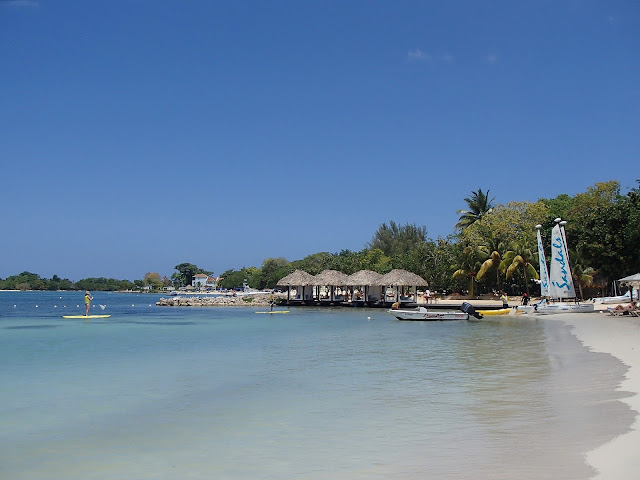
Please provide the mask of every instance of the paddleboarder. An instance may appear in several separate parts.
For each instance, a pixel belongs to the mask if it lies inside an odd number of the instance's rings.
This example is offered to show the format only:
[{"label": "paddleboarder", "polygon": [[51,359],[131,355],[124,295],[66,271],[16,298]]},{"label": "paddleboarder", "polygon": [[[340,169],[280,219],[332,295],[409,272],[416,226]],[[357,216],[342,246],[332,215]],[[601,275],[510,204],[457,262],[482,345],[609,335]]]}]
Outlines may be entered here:
[{"label": "paddleboarder", "polygon": [[90,305],[93,298],[88,290],[85,293],[84,299],[85,303],[85,316],[87,316],[89,315]]}]

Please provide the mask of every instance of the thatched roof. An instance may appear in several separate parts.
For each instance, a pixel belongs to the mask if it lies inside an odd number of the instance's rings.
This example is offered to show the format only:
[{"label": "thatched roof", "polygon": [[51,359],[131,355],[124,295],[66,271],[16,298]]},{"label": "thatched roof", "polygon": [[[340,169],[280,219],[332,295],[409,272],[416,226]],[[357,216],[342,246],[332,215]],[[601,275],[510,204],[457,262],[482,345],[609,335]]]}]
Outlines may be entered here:
[{"label": "thatched roof", "polygon": [[354,286],[365,286],[384,285],[380,281],[382,275],[376,272],[369,270],[361,270],[349,276],[347,285]]},{"label": "thatched roof", "polygon": [[295,271],[279,280],[277,284],[279,286],[304,286],[317,285],[316,281],[314,276],[304,271],[300,270],[295,270]]},{"label": "thatched roof", "polygon": [[400,269],[396,269],[382,276],[380,280],[382,285],[399,286],[428,286],[428,282],[416,274]]},{"label": "thatched roof", "polygon": [[325,270],[319,274],[315,277],[315,281],[314,285],[321,286],[344,286],[348,284],[349,278],[346,274],[335,270]]}]

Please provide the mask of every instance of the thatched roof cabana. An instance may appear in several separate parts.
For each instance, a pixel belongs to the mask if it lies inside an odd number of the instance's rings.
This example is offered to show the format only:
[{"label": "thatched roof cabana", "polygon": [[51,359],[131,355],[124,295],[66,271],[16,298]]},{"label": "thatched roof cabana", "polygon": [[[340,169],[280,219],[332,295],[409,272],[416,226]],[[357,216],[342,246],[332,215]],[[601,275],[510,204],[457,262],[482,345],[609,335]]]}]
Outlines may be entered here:
[{"label": "thatched roof cabana", "polygon": [[348,285],[349,277],[345,274],[341,272],[334,270],[325,270],[319,274],[315,276],[314,285],[319,286],[343,286]]},{"label": "thatched roof cabana", "polygon": [[317,285],[316,281],[316,277],[304,271],[300,270],[295,270],[295,271],[279,280],[277,284],[279,286],[308,286]]},{"label": "thatched roof cabana", "polygon": [[348,282],[344,285],[355,286],[375,286],[384,285],[380,281],[383,276],[376,272],[369,270],[362,270],[353,274],[348,277]]},{"label": "thatched roof cabana", "polygon": [[381,277],[380,281],[381,285],[398,287],[399,286],[428,286],[428,282],[421,277],[411,272],[400,269],[395,269]]}]

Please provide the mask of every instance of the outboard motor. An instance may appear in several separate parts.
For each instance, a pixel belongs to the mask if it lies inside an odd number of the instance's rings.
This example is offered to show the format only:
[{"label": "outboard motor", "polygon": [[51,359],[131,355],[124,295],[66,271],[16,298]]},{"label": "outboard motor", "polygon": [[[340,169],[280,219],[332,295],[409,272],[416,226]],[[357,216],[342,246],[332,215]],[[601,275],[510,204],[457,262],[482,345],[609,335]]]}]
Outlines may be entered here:
[{"label": "outboard motor", "polygon": [[478,319],[482,319],[483,315],[475,311],[475,309],[471,304],[467,302],[463,302],[460,308],[463,312],[468,314]]}]

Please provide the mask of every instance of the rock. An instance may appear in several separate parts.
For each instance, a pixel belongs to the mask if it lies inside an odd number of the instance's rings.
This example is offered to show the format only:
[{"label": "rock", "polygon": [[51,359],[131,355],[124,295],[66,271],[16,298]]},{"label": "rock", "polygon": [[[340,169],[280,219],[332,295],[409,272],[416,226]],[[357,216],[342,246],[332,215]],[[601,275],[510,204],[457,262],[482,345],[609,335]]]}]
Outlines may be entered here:
[{"label": "rock", "polygon": [[199,307],[218,306],[228,307],[231,306],[268,306],[273,299],[283,299],[287,296],[283,294],[276,294],[270,295],[260,294],[262,295],[234,296],[222,296],[216,297],[212,296],[194,297],[181,297],[179,296],[167,298],[162,298],[155,304],[158,306],[195,306]]}]

